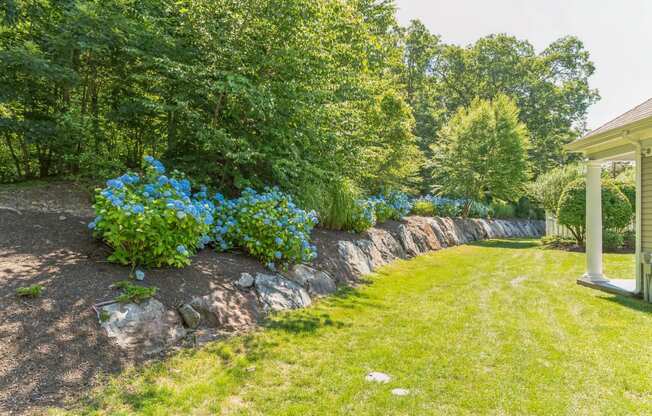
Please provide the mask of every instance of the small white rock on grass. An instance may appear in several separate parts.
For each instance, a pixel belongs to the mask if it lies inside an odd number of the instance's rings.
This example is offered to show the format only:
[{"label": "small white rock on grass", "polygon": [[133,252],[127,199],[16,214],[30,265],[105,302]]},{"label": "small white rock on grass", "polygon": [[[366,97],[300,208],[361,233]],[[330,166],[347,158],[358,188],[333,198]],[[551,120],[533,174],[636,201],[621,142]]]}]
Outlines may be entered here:
[{"label": "small white rock on grass", "polygon": [[365,380],[370,382],[387,383],[391,380],[391,376],[387,374],[380,372],[371,372],[366,375]]},{"label": "small white rock on grass", "polygon": [[396,388],[392,390],[391,393],[396,396],[406,396],[411,392],[407,389],[400,388]]}]

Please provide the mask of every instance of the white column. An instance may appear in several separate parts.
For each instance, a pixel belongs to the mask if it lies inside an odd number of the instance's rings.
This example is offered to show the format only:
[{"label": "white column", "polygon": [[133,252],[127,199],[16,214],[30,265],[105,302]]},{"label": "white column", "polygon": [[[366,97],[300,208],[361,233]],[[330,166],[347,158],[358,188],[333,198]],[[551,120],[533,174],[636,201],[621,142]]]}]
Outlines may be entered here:
[{"label": "white column", "polygon": [[601,162],[590,160],[587,163],[586,188],[586,248],[587,270],[585,277],[593,281],[602,281],[606,280],[603,274],[602,263],[602,212],[601,189]]},{"label": "white column", "polygon": [[636,237],[635,248],[636,270],[636,293],[643,293],[643,281],[641,261],[642,261],[641,254],[641,243],[642,217],[641,204],[642,206],[641,183],[642,179],[641,172],[641,144],[638,142],[634,142],[636,149],[635,156],[636,188],[635,219],[635,229]]}]

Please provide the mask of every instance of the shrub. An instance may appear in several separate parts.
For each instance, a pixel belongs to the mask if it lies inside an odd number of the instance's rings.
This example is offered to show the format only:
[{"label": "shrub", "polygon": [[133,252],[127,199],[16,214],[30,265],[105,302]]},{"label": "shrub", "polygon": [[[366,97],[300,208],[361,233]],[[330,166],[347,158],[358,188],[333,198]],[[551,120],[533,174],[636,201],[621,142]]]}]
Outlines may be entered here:
[{"label": "shrub", "polygon": [[488,218],[490,213],[490,207],[480,202],[472,201],[469,206],[468,217],[473,218]]},{"label": "shrub", "polygon": [[94,208],[97,216],[89,225],[96,236],[102,239],[114,250],[108,260],[122,264],[141,265],[150,267],[166,265],[180,267],[190,263],[190,256],[210,240],[207,236],[213,220],[212,214],[213,204],[206,199],[206,192],[204,188],[193,196],[190,181],[177,175],[171,177],[165,176],[165,168],[159,161],[145,156],[145,171],[143,176],[133,173],[129,173],[108,181],[105,189],[97,190]]},{"label": "shrub", "polygon": [[216,204],[214,212],[215,224],[212,233],[217,249],[223,251],[235,246],[241,247],[254,256],[264,261],[273,270],[277,264],[284,265],[309,261],[316,257],[316,247],[310,244],[310,234],[317,221],[316,212],[307,212],[297,207],[290,196],[281,192],[277,188],[267,189],[263,194],[247,187],[239,198],[228,201],[220,194],[215,195]]},{"label": "shrub", "polygon": [[626,247],[630,249],[635,249],[636,239],[636,235],[635,231],[631,230],[628,230],[623,233],[624,247]]},{"label": "shrub", "polygon": [[431,201],[427,199],[423,198],[419,198],[414,201],[413,206],[412,213],[416,215],[425,216],[435,216],[437,212],[435,204]]},{"label": "shrub", "polygon": [[303,195],[303,200],[309,200],[307,206],[311,209],[317,210],[320,224],[324,228],[336,230],[354,230],[352,225],[357,209],[356,205],[361,196],[361,192],[353,182],[346,179],[334,181],[327,186],[323,192],[318,189],[311,190],[317,195]]},{"label": "shrub", "polygon": [[[577,179],[569,184],[563,191],[559,201],[559,206],[557,212],[557,217],[559,224],[564,225],[569,228],[580,245],[584,243],[586,202],[586,188],[584,179]],[[632,214],[632,208],[627,198],[612,181],[605,181],[602,185],[602,217],[604,229],[622,229],[630,223]]]},{"label": "shrub", "polygon": [[556,168],[538,176],[534,182],[528,185],[528,192],[531,197],[543,206],[544,209],[555,214],[557,210],[561,193],[570,183],[583,177],[584,167],[579,164],[571,164]]},{"label": "shrub", "polygon": [[429,195],[425,195],[418,198],[419,201],[429,201],[434,207],[436,214],[443,217],[456,217],[460,216],[464,203],[460,200],[441,197]]},{"label": "shrub", "polygon": [[377,223],[382,223],[388,220],[400,220],[404,217],[409,214],[412,208],[412,204],[408,196],[401,192],[394,192],[386,197],[382,195],[374,196],[368,199],[368,202],[373,205]]},{"label": "shrub", "polygon": [[624,245],[624,241],[623,234],[615,230],[609,229],[604,229],[602,236],[603,250],[609,251],[613,251],[623,247]]},{"label": "shrub", "polygon": [[137,285],[127,280],[122,280],[113,284],[114,288],[122,290],[122,293],[115,300],[121,303],[139,303],[153,297],[156,293],[158,289],[157,287],[150,287]]},{"label": "shrub", "polygon": [[17,296],[22,297],[32,298],[36,298],[41,295],[43,290],[43,286],[38,284],[35,284],[27,286],[17,288],[16,291]]},{"label": "shrub", "polygon": [[516,210],[515,206],[506,202],[502,201],[493,201],[490,207],[490,211],[492,212],[492,218],[507,219],[516,218]]},{"label": "shrub", "polygon": [[360,233],[374,226],[377,221],[376,217],[374,204],[368,200],[360,200],[356,203],[350,226],[350,230]]}]

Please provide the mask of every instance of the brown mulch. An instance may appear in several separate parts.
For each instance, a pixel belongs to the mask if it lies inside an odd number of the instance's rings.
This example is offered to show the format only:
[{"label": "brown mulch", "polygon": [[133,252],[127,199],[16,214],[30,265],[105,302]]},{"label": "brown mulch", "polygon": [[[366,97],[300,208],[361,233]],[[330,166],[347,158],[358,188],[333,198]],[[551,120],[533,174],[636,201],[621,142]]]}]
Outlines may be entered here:
[{"label": "brown mulch", "polygon": [[[103,244],[93,239],[86,225],[93,218],[88,192],[73,184],[63,182],[25,189],[0,188],[0,206],[13,210],[0,208],[0,414],[16,415],[39,414],[49,407],[66,405],[91,388],[101,375],[115,373],[151,359],[136,351],[128,353],[118,348],[101,330],[92,305],[116,297],[111,284],[128,276],[129,269],[105,261],[109,251]],[[146,271],[145,283],[159,288],[156,298],[171,308],[197,295],[204,295],[221,286],[228,286],[244,272],[253,273],[266,270],[258,261],[239,253],[217,253],[211,250],[203,250],[193,260],[192,265],[182,269],[162,269]],[[333,250],[337,239],[352,238],[348,233],[316,231],[317,243],[322,252]],[[37,299],[19,299],[15,294],[16,288],[33,284],[44,285],[44,293]]]}]

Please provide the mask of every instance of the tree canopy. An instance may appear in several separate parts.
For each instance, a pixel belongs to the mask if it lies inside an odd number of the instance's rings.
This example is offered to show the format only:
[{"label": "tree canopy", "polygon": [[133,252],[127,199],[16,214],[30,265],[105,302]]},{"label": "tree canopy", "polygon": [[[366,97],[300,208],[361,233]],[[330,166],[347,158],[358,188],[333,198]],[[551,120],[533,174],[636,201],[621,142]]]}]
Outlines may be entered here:
[{"label": "tree canopy", "polygon": [[537,54],[529,42],[505,35],[490,35],[466,47],[445,44],[417,20],[404,29],[397,24],[393,0],[199,0],[190,2],[142,0],[10,0],[0,11],[0,182],[64,174],[104,178],[139,165],[143,154],[151,154],[228,194],[250,186],[276,185],[300,197],[332,188],[332,184],[351,180],[366,193],[394,190],[427,190],[434,183],[425,164],[449,121],[481,99],[507,102],[501,95],[509,96],[518,108],[518,118],[529,130],[528,160],[535,176],[564,161],[562,145],[583,131],[587,107],[599,97],[587,82],[594,69],[581,42],[572,36],[559,39]]},{"label": "tree canopy", "polygon": [[472,102],[469,108],[461,108],[443,129],[438,143],[433,146],[433,174],[443,193],[462,198],[468,201],[465,211],[466,215],[471,201],[483,200],[488,197],[501,199],[514,200],[519,196],[528,178],[528,165],[526,153],[528,137],[525,125],[518,120],[518,109],[513,100],[504,95],[498,95],[493,101],[477,99]]}]

